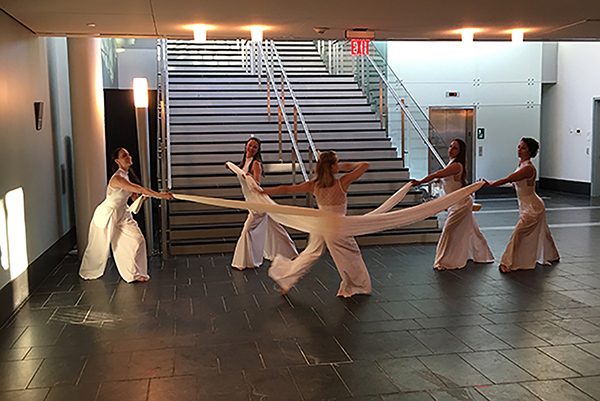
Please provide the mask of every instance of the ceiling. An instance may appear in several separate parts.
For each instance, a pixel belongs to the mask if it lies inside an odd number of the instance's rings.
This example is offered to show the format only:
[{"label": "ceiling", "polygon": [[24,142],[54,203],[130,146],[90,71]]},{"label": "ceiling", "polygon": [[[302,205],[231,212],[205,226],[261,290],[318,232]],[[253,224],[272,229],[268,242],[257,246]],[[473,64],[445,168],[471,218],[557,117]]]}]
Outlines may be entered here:
[{"label": "ceiling", "polygon": [[[481,0],[373,0],[367,1],[349,0],[342,2],[328,0],[220,0],[216,1],[186,0],[0,0],[0,8],[34,33],[45,36],[87,36],[192,38],[190,24],[207,24],[215,26],[208,34],[208,39],[247,38],[250,34],[242,27],[254,24],[269,26],[264,37],[276,39],[342,39],[346,29],[367,28],[375,32],[376,39],[421,40],[454,40],[460,37],[454,30],[461,28],[481,28],[474,38],[485,40],[508,40],[509,34],[505,31],[515,28],[526,28],[525,40],[600,40],[600,0],[505,0],[501,1]],[[315,32],[314,27],[328,28],[321,35]]]}]

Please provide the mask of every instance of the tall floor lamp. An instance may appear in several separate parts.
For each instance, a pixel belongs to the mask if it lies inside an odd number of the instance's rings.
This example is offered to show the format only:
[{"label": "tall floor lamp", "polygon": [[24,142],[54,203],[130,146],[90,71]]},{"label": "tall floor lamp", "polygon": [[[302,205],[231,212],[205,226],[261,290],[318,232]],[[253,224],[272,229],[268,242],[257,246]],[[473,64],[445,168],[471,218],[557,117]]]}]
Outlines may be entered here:
[{"label": "tall floor lamp", "polygon": [[[151,188],[150,181],[149,146],[148,104],[148,83],[146,78],[133,78],[134,101],[136,113],[136,120],[138,147],[140,159],[140,168],[142,185],[148,188]],[[151,201],[144,202],[144,214],[146,237],[149,256],[154,253],[154,235],[153,231]]]}]

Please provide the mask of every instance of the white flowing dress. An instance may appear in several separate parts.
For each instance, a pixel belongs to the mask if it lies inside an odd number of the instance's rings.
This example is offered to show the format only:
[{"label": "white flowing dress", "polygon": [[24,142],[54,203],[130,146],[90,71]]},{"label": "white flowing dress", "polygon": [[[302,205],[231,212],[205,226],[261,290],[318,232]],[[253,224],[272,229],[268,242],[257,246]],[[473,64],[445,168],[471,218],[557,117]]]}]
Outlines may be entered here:
[{"label": "white flowing dress", "polygon": [[[535,193],[536,172],[533,178],[520,180],[513,183],[517,194],[519,206],[519,220],[511,236],[508,244],[501,259],[500,264],[511,270],[534,269],[537,263],[544,265],[549,265],[558,261],[560,257],[546,221],[544,201]],[[522,164],[534,166],[529,160]]]},{"label": "white flowing dress", "polygon": [[[285,229],[266,214],[250,210],[248,216],[245,222],[241,233],[236,245],[231,265],[238,270],[243,270],[247,268],[254,268],[258,267],[263,263],[263,259],[272,260],[278,253],[290,259],[298,255],[295,245]],[[243,169],[244,173],[248,173],[252,160],[248,160]],[[246,179],[254,179],[250,176],[246,175]]]},{"label": "white flowing dress", "polygon": [[[472,260],[477,263],[490,263],[494,261],[493,255],[484,236],[481,232],[472,212],[473,204],[473,196],[469,196],[449,207],[447,217],[436,250],[434,269],[441,270],[460,269],[465,267],[468,261]],[[461,177],[462,170],[454,176],[445,177],[441,179],[445,194],[450,194],[462,187]]]},{"label": "white flowing dress", "polygon": [[[80,277],[87,280],[96,279],[103,275],[111,246],[117,268],[123,280],[129,283],[138,280],[149,280],[147,269],[146,243],[142,233],[137,223],[128,209],[127,202],[132,193],[122,188],[112,188],[109,181],[106,198],[95,210],[89,229],[88,242],[79,271]],[[128,180],[128,173],[120,169],[112,176],[120,175]]]},{"label": "white flowing dress", "polygon": [[[327,247],[334,261],[341,279],[337,296],[348,297],[358,294],[370,294],[372,290],[371,280],[357,243],[353,237],[349,236],[323,235],[311,232],[307,246],[296,259],[292,260],[281,255],[277,255],[271,265],[268,274],[286,292],[304,275],[305,275]],[[336,179],[334,184],[327,188],[320,188],[316,187],[314,193],[320,210],[342,216],[346,214],[347,204],[347,197],[341,186],[340,182]]]}]

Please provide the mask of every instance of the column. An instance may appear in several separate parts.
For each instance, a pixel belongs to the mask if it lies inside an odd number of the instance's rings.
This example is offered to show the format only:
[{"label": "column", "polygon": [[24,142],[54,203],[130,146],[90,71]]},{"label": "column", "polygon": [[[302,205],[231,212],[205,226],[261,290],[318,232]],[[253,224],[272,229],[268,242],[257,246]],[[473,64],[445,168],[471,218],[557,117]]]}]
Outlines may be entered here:
[{"label": "column", "polygon": [[105,197],[106,185],[106,170],[103,85],[102,80],[101,43],[99,38],[68,38],[68,57],[70,88],[74,162],[75,168],[75,202],[77,241],[80,258],[86,248],[89,225],[95,208]]}]

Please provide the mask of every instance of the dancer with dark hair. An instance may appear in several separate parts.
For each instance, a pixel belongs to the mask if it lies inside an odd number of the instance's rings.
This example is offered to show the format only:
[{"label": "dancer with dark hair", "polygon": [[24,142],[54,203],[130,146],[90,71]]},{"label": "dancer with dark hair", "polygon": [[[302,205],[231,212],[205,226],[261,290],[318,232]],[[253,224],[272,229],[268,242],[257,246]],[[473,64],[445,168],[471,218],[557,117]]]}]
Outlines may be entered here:
[{"label": "dancer with dark hair", "polygon": [[[468,261],[472,260],[476,263],[490,263],[494,261],[493,255],[484,236],[481,232],[473,215],[473,199],[470,195],[462,201],[449,207],[447,217],[436,250],[434,268],[438,270],[460,269],[465,267]],[[448,153],[450,161],[446,167],[431,174],[421,180],[412,180],[413,185],[425,184],[433,180],[440,179],[445,193],[448,194],[466,186],[466,144],[460,139],[455,139],[449,144]]]},{"label": "dancer with dark hair", "polygon": [[147,265],[146,244],[142,233],[127,206],[127,202],[130,197],[140,194],[147,197],[163,199],[174,199],[170,192],[156,192],[132,182],[130,175],[134,176],[133,171],[129,169],[133,165],[131,156],[125,148],[119,147],[114,150],[111,157],[114,173],[108,183],[106,198],[95,210],[89,229],[88,244],[83,257],[79,272],[80,277],[87,280],[96,279],[103,275],[111,247],[119,274],[126,282],[141,281],[146,281],[150,278],[147,272]]},{"label": "dancer with dark hair", "polygon": [[[296,259],[292,260],[281,255],[277,255],[272,263],[268,274],[279,286],[282,293],[287,293],[290,289],[302,276],[306,274],[327,247],[334,261],[342,280],[337,295],[343,297],[348,297],[358,294],[370,294],[372,289],[370,277],[358,246],[353,237],[318,235],[311,233],[306,247]],[[336,153],[332,151],[320,153],[316,169],[316,178],[301,184],[279,186],[263,189],[264,193],[270,195],[311,192],[315,196],[319,209],[334,214],[346,215],[347,207],[347,191],[351,183],[358,179],[365,173],[369,166],[367,162],[353,163],[339,163]],[[340,171],[349,171],[338,179],[335,175]]]},{"label": "dancer with dark hair", "polygon": [[508,183],[512,183],[516,190],[519,206],[519,220],[511,236],[500,262],[499,268],[501,272],[506,273],[517,270],[534,269],[537,263],[544,265],[549,265],[561,259],[546,221],[544,201],[535,193],[536,170],[531,160],[538,154],[539,144],[534,138],[521,138],[517,150],[519,161],[519,165],[516,171],[504,178],[487,183],[494,187]]},{"label": "dancer with dark hair", "polygon": [[[266,214],[250,210],[237,243],[231,264],[235,268],[239,270],[259,267],[263,262],[263,257],[271,261],[278,253],[290,258],[296,257],[297,253],[294,243],[286,231],[281,225],[274,221]],[[242,161],[239,166],[246,174],[247,179],[254,179],[259,186],[263,172],[262,166],[261,143],[257,137],[250,137],[246,142]]]}]

